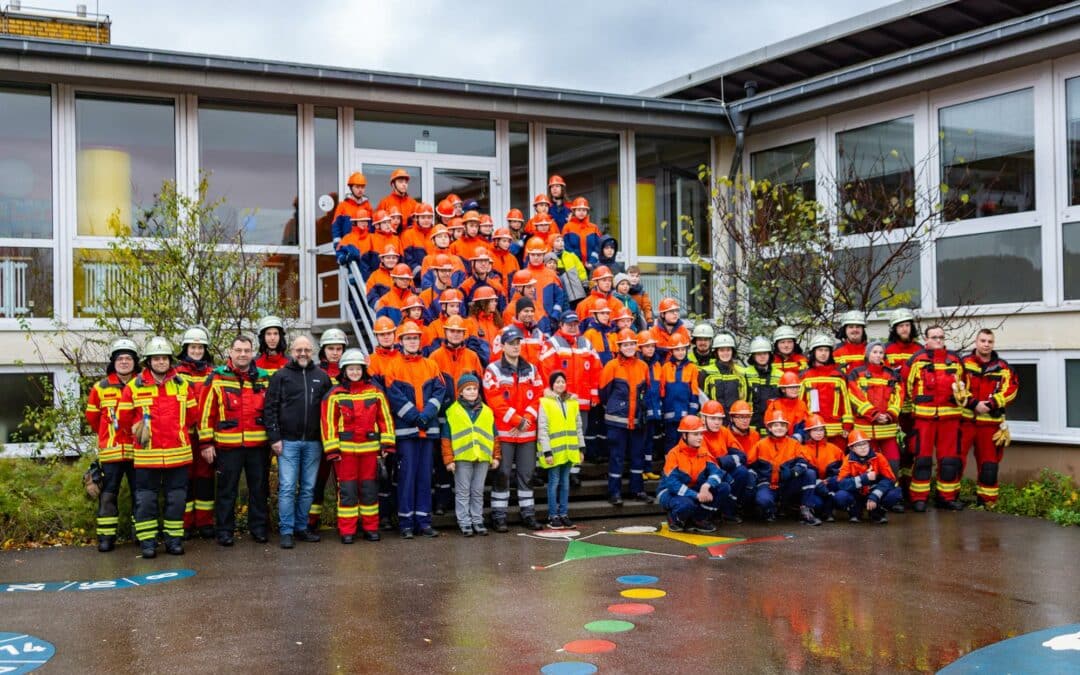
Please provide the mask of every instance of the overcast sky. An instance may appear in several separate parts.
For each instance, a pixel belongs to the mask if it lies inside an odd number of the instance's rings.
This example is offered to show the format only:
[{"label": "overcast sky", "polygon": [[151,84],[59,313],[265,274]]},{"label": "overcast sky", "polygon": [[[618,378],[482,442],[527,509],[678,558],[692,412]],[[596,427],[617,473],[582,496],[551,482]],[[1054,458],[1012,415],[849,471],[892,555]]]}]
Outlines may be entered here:
[{"label": "overcast sky", "polygon": [[[643,0],[466,0],[416,0],[401,2],[365,0],[297,0],[148,2],[140,0],[80,0],[112,18],[114,44],[368,69],[631,94],[687,72],[887,4],[892,0],[710,0],[647,1]],[[78,0],[25,0],[23,4],[71,10]]]}]

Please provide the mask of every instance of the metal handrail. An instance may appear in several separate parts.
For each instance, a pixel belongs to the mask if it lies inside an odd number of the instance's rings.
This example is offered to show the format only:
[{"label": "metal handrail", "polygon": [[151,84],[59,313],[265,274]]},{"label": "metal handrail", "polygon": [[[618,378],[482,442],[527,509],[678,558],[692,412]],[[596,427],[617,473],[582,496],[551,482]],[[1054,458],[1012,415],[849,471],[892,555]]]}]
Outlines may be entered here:
[{"label": "metal handrail", "polygon": [[[372,353],[376,344],[374,329],[375,313],[368,303],[365,294],[360,292],[359,284],[363,284],[364,280],[355,261],[350,261],[347,267],[339,267],[339,274],[345,284],[351,302],[346,302],[347,314],[357,339],[360,349],[366,354]],[[358,284],[350,283],[350,278],[357,280]],[[354,307],[358,309],[358,312],[354,312]]]}]

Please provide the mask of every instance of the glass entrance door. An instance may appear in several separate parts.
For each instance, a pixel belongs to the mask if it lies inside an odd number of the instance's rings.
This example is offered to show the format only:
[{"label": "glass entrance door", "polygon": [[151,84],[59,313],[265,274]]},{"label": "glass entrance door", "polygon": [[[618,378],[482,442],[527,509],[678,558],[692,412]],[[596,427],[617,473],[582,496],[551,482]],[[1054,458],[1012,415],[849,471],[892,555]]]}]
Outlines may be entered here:
[{"label": "glass entrance door", "polygon": [[376,151],[357,149],[354,164],[366,177],[368,184],[367,194],[374,207],[390,192],[389,177],[393,169],[404,168],[410,175],[409,194],[418,200],[437,206],[438,202],[453,193],[465,201],[476,200],[482,213],[496,214],[504,207],[504,201],[494,190],[495,184],[496,162],[494,158],[488,158],[434,154]]}]

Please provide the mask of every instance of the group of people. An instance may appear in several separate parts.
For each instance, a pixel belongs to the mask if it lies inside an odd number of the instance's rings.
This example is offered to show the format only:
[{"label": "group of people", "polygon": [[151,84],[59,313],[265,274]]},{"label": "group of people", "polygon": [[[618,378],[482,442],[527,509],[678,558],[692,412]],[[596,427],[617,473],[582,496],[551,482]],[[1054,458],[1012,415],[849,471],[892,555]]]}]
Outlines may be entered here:
[{"label": "group of people", "polygon": [[[337,481],[337,529],[343,544],[395,529],[405,538],[438,536],[431,516],[452,509],[463,536],[508,531],[508,512],[513,490],[524,527],[539,530],[533,490],[537,476],[546,473],[549,528],[573,527],[567,502],[583,460],[606,464],[608,499],[615,506],[627,497],[651,503],[645,480],[660,480],[657,494],[672,530],[714,531],[716,522],[752,516],[771,521],[790,510],[807,524],[833,520],[837,511],[885,523],[887,511],[926,510],[936,458],[938,505],[954,509],[967,451],[974,446],[980,503],[992,504],[997,498],[997,470],[1008,435],[1003,413],[1018,391],[1016,375],[994,351],[994,333],[984,329],[966,357],[946,349],[942,327],[927,327],[922,345],[910,309],[892,313],[888,343],[869,341],[862,312],[844,313],[836,335],[811,335],[805,356],[792,326],[752,339],[743,362],[736,338],[702,321],[690,327],[676,298],[662,298],[654,311],[634,269],[612,273],[617,244],[588,222],[588,202],[565,199],[565,183],[556,175],[527,225],[513,209],[498,231],[448,198],[436,211],[463,231],[456,240],[431,222],[433,213],[407,196],[408,175],[395,170],[391,192],[371,219],[360,173],[350,177],[351,196],[339,204],[333,226],[341,262],[358,264],[368,300],[376,310],[374,350],[349,349],[346,333],[330,328],[316,344],[303,334],[288,343],[281,319],[267,316],[257,323],[257,340],[237,335],[224,365],[214,367],[205,330],[188,328],[176,353],[165,337],[152,337],[141,352],[126,338],[113,343],[107,374],[88,395],[87,420],[97,432],[103,475],[98,514],[99,551],[114,548],[122,477],[133,483],[135,532],[145,557],[153,557],[159,537],[170,554],[182,553],[184,536],[200,535],[232,546],[239,474],[247,475],[249,532],[256,541],[268,541],[270,462],[277,456],[280,545],[317,540],[323,494],[332,475]],[[484,485],[491,471],[490,521],[484,518]],[[588,293],[576,294],[567,278],[590,281]],[[163,491],[165,508],[161,524],[156,510]]]}]

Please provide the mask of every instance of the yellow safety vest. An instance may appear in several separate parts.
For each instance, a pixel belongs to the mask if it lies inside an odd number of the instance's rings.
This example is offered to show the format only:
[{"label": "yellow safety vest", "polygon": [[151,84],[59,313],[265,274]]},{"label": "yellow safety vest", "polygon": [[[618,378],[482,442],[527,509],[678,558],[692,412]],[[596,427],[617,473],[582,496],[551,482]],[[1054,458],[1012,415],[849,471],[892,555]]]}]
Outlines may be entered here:
[{"label": "yellow safety vest", "polygon": [[455,461],[470,461],[491,462],[494,448],[494,416],[490,407],[482,405],[479,415],[473,420],[460,402],[456,402],[447,409],[446,417],[449,428],[451,447]]},{"label": "yellow safety vest", "polygon": [[543,396],[540,401],[548,427],[548,436],[553,459],[549,463],[544,456],[544,449],[538,447],[538,460],[541,467],[550,468],[567,463],[581,463],[581,455],[578,443],[579,405],[576,398],[569,397],[560,403],[549,396]]}]

